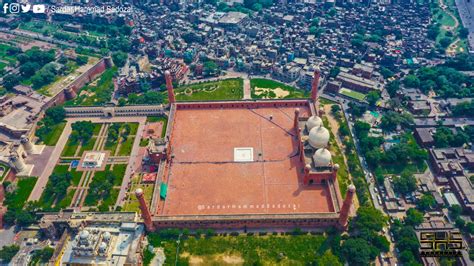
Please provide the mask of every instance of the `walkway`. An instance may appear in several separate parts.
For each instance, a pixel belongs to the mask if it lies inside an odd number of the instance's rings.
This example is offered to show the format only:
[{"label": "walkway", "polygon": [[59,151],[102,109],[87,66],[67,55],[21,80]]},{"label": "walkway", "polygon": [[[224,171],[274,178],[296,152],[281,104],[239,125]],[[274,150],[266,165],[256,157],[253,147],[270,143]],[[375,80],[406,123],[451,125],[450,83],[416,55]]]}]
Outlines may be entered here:
[{"label": "walkway", "polygon": [[49,177],[52,173],[60,157],[65,145],[69,138],[69,136],[72,130],[70,121],[68,121],[51,155],[43,172],[39,177],[34,188],[29,196],[28,201],[35,201],[39,200],[44,189],[48,181]]},{"label": "walkway", "polygon": [[244,77],[243,86],[244,97],[243,98],[244,100],[251,99],[251,90],[250,81],[248,77],[247,77],[245,79]]},{"label": "walkway", "polygon": [[136,135],[134,141],[133,147],[130,155],[129,160],[122,182],[120,191],[116,201],[115,208],[118,206],[122,206],[125,203],[127,188],[131,180],[131,176],[138,170],[141,170],[141,161],[136,160],[139,157],[140,143],[145,127],[146,121],[146,117],[140,117],[141,119],[134,122],[139,122],[139,124]]}]

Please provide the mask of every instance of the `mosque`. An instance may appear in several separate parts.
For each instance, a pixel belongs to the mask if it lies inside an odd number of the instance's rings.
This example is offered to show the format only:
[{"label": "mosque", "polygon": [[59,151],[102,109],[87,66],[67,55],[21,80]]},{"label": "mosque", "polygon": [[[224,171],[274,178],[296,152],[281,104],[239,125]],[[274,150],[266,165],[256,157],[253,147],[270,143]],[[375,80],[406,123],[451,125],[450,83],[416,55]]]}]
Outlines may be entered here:
[{"label": "mosque", "polygon": [[154,230],[162,228],[260,229],[322,228],[335,227],[343,230],[347,227],[348,219],[352,210],[355,187],[350,185],[343,200],[336,175],[340,167],[332,159],[329,130],[325,128],[319,109],[318,94],[320,70],[315,69],[310,99],[252,100],[208,102],[176,102],[170,74],[165,72],[170,107],[167,131],[163,139],[151,143],[148,152],[150,157],[159,167],[153,199],[149,207],[144,199],[142,190],[138,190],[136,194],[147,230]]}]

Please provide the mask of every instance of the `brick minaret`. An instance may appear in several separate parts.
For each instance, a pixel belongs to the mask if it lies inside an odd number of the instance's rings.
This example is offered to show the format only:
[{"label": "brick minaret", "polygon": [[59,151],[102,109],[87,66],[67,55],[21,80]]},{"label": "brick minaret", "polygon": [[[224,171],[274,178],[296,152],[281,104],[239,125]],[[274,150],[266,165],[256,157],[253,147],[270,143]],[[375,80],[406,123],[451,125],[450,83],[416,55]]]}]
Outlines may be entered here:
[{"label": "brick minaret", "polygon": [[353,198],[355,193],[355,187],[352,183],[348,188],[345,199],[344,200],[342,208],[341,207],[339,218],[338,225],[340,229],[344,230],[347,228],[349,215],[350,210],[353,202]]},{"label": "brick minaret", "polygon": [[166,89],[167,87],[169,102],[171,104],[175,103],[175,98],[171,75],[169,71],[165,71]]},{"label": "brick minaret", "polygon": [[147,230],[149,231],[153,231],[154,229],[153,224],[151,219],[151,215],[144,198],[143,191],[141,188],[137,188],[139,189],[136,189],[135,194],[137,198],[139,201],[139,207],[141,211],[141,214],[145,224]]},{"label": "brick minaret", "polygon": [[319,67],[317,66],[315,69],[312,83],[311,94],[311,100],[312,98],[313,102],[317,102],[316,101],[318,97],[318,90],[320,79],[320,74],[321,72]]},{"label": "brick minaret", "polygon": [[298,130],[299,118],[300,113],[300,109],[298,108],[296,108],[294,112],[295,112],[294,121],[294,126],[295,130]]}]

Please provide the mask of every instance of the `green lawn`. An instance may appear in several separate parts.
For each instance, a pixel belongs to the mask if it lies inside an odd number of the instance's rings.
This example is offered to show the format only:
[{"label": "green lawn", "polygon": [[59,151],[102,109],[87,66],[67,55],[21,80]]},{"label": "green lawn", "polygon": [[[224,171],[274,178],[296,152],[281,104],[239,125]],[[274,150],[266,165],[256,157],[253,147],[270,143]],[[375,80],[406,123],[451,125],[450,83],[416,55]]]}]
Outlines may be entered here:
[{"label": "green lawn", "polygon": [[44,34],[48,32],[52,34],[61,28],[57,25],[51,23],[47,23],[42,21],[30,21],[28,22],[24,22],[19,25],[20,29],[29,31],[37,33]]},{"label": "green lawn", "polygon": [[117,200],[120,189],[112,189],[108,197],[104,198],[99,206],[98,205],[99,211],[105,212],[110,210],[108,208],[114,206]]},{"label": "green lawn", "polygon": [[12,193],[7,193],[5,194],[5,198],[4,205],[8,206],[10,208],[18,209],[22,209],[26,202],[37,181],[37,177],[29,177],[27,178],[20,178],[18,181],[17,185],[17,189]]},{"label": "green lawn", "polygon": [[70,189],[65,197],[60,200],[60,201],[55,205],[61,209],[68,208],[70,205],[72,201],[75,191],[75,189]]},{"label": "green lawn", "polygon": [[12,47],[12,46],[2,43],[0,43],[0,58],[5,61],[8,61],[10,63],[15,63],[17,61],[15,56],[8,55],[7,53],[8,49]]},{"label": "green lawn", "polygon": [[127,137],[126,141],[122,142],[119,149],[118,154],[120,156],[125,156],[130,155],[131,151],[132,150],[135,137],[134,136],[130,136],[128,137]]},{"label": "green lawn", "polygon": [[[309,265],[314,264],[317,257],[326,250],[325,245],[325,237],[322,235],[313,235],[305,234],[294,236],[249,236],[245,235],[233,236],[218,236],[206,237],[202,236],[198,238],[193,236],[181,238],[177,265],[185,265],[189,264],[189,257],[192,256],[202,260],[202,265],[223,265],[222,256],[229,256],[235,258],[240,264],[247,265]],[[159,237],[157,233],[151,233],[148,237],[151,245],[158,247],[163,247],[167,258],[176,258],[177,243],[174,239],[164,240]],[[166,260],[166,265],[174,265],[174,259]]]},{"label": "green lawn", "polygon": [[[119,186],[122,184],[122,180],[124,176],[126,170],[127,164],[115,164],[113,167],[112,171],[116,178],[114,179],[113,183],[115,186]],[[109,168],[107,169],[110,169],[110,166],[108,166]]]},{"label": "green lawn", "polygon": [[97,138],[98,137],[92,137],[92,138],[87,141],[87,142],[82,145],[78,154],[79,157],[82,156],[82,155],[84,151],[90,151],[92,150]]},{"label": "green lawn", "polygon": [[103,124],[101,123],[95,123],[94,126],[93,135],[95,136],[99,135],[100,129],[101,129]]},{"label": "green lawn", "polygon": [[366,95],[362,93],[348,89],[344,88],[343,88],[338,92],[341,94],[346,96],[357,100],[362,101],[365,99]]},{"label": "green lawn", "polygon": [[43,137],[43,143],[48,146],[55,146],[63,131],[66,125],[66,122],[62,122],[60,123],[55,125],[51,127],[47,134]]},{"label": "green lawn", "polygon": [[[280,82],[268,79],[255,78],[250,80],[251,90],[251,94],[252,98],[257,98],[255,99],[264,98],[284,98],[288,99],[293,98],[306,98],[309,94],[307,91],[301,90],[291,86],[289,86]],[[281,97],[277,97],[275,90],[279,88],[284,91],[287,95]],[[263,92],[256,91],[256,88],[263,89],[270,89]]]},{"label": "green lawn", "polygon": [[66,157],[70,157],[74,156],[77,149],[79,145],[79,142],[75,143],[72,142],[71,139],[69,139],[66,144],[61,155],[61,156]]},{"label": "green lawn", "polygon": [[79,185],[79,183],[83,173],[82,171],[80,172],[75,170],[77,169],[73,168],[72,168],[70,172],[71,172],[72,176],[73,176],[71,180],[71,183],[75,186]]},{"label": "green lawn", "polygon": [[[179,87],[175,89],[175,93],[177,101],[206,101],[229,100],[239,100],[243,98],[243,80],[240,78],[234,78],[217,81],[205,82],[196,84],[192,84]],[[167,91],[165,94],[167,95]]]}]

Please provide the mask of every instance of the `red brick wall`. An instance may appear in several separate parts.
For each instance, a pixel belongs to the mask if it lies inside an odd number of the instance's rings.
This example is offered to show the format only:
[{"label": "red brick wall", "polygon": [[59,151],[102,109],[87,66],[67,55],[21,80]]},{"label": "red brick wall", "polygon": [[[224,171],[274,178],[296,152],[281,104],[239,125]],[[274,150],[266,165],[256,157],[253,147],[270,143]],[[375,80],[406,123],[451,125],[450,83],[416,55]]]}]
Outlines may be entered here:
[{"label": "red brick wall", "polygon": [[[101,59],[98,63],[89,69],[88,71],[84,73],[68,86],[73,88],[76,93],[85,85],[93,80],[107,69],[107,65],[105,59]],[[65,90],[64,88],[63,90],[52,98],[43,108],[45,110],[50,107],[62,104],[66,101]]]},{"label": "red brick wall", "polygon": [[225,220],[197,220],[193,221],[189,220],[161,221],[156,217],[153,222],[155,229],[172,228],[204,229],[206,228],[219,229],[231,229],[235,230],[248,229],[268,229],[283,228],[287,229],[296,228],[320,228],[333,227],[337,226],[338,219],[338,215],[335,214],[334,217],[303,219],[294,219],[290,218],[284,219],[269,219],[261,220],[263,219],[256,220],[247,219]]},{"label": "red brick wall", "polygon": [[204,103],[200,102],[198,103],[186,102],[176,103],[176,109],[203,109],[226,108],[249,108],[272,107],[295,107],[304,106],[309,107],[309,104],[307,100],[280,100],[276,101],[244,101],[214,102],[210,102]]}]

